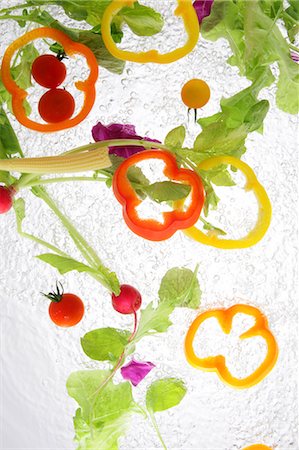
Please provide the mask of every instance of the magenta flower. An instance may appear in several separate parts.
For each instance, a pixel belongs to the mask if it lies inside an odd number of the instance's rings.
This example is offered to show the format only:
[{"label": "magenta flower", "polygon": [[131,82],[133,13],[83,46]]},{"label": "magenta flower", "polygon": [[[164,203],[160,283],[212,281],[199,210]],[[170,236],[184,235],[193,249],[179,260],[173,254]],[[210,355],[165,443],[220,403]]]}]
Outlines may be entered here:
[{"label": "magenta flower", "polygon": [[296,53],[291,51],[290,54],[291,57],[294,62],[299,62],[299,54]]},{"label": "magenta flower", "polygon": [[139,362],[132,359],[133,360],[126,365],[121,368],[121,373],[124,379],[127,380],[131,381],[131,383],[135,386],[137,386],[147,375],[155,366],[153,363],[149,362]]},{"label": "magenta flower", "polygon": [[214,0],[196,0],[195,2],[194,0],[193,7],[195,8],[197,15],[199,23],[201,24],[204,18],[210,15],[212,6]]},{"label": "magenta flower", "polygon": [[[160,143],[160,141],[146,137],[142,137],[136,134],[135,126],[128,124],[109,124],[107,127],[100,122],[92,128],[92,136],[96,142],[105,140],[118,139],[129,139],[140,140],[142,139],[151,142],[155,142]],[[129,146],[115,146],[109,147],[109,153],[125,158],[127,158],[134,154],[144,150],[144,147],[140,146]]]}]

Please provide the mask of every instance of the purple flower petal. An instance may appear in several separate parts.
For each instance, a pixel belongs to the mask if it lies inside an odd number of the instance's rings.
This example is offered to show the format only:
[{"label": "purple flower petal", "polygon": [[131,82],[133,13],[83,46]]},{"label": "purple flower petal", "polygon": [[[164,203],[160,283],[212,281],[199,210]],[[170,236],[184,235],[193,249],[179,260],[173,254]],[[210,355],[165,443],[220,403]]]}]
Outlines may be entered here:
[{"label": "purple flower petal", "polygon": [[[146,137],[142,137],[136,134],[135,126],[128,124],[109,124],[107,127],[100,122],[92,128],[92,136],[96,142],[105,140],[118,139],[130,139],[139,140],[143,139],[150,142],[155,142],[160,143],[160,141]],[[113,146],[109,148],[109,153],[125,158],[127,158],[134,154],[144,150],[144,147],[140,146]]]},{"label": "purple flower petal", "polygon": [[121,373],[124,379],[127,380],[131,381],[131,383],[135,386],[137,386],[147,375],[155,366],[153,363],[149,362],[140,362],[134,360],[134,358],[131,362],[121,368]]},{"label": "purple flower petal", "polygon": [[299,62],[299,54],[296,53],[291,51],[290,54],[291,57],[294,62]]},{"label": "purple flower petal", "polygon": [[197,0],[193,3],[193,7],[195,8],[197,15],[199,23],[201,24],[203,19],[208,16],[210,15],[212,6],[214,0]]}]

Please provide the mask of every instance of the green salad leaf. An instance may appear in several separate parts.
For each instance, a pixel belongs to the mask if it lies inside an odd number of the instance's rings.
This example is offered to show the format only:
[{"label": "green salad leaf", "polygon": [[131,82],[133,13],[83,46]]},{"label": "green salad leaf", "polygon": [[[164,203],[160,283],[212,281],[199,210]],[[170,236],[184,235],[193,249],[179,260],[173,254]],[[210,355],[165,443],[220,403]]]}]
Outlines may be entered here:
[{"label": "green salad leaf", "polygon": [[119,330],[114,328],[103,328],[94,330],[87,333],[81,339],[81,345],[83,350],[88,357],[95,360],[102,361],[108,361],[115,362],[121,355],[125,348],[128,343],[128,339],[131,333],[128,331]]},{"label": "green salad leaf", "polygon": [[77,401],[82,410],[82,417],[89,425],[92,417],[92,424],[100,424],[109,421],[114,420],[130,410],[133,405],[132,389],[130,383],[126,382],[115,384],[111,381],[106,384],[105,388],[97,392],[102,383],[106,380],[109,375],[109,371],[101,370],[86,370],[72,373],[67,380],[67,386],[68,394]]},{"label": "green salad leaf", "polygon": [[159,203],[162,202],[174,201],[186,198],[189,194],[191,190],[190,186],[185,184],[168,181],[164,181],[158,182],[143,187],[143,190],[150,198]]},{"label": "green salad leaf", "polygon": [[183,381],[179,379],[173,378],[163,378],[165,379],[160,379],[152,383],[147,390],[146,397],[146,403],[147,409],[151,412],[160,412],[171,408],[179,404],[182,400],[186,394],[187,390]]},{"label": "green salad leaf", "polygon": [[89,426],[82,417],[82,411],[79,407],[74,418],[74,427],[76,434],[75,439],[78,444],[77,450],[119,450],[118,441],[121,436],[125,434],[129,425],[130,414],[124,414],[114,420],[105,422],[91,432]]},{"label": "green salad leaf", "polygon": [[183,146],[186,135],[186,130],[184,126],[179,126],[170,131],[165,138],[164,142],[165,146],[171,149],[172,148],[176,149],[178,148],[182,148]]},{"label": "green salad leaf", "polygon": [[135,2],[132,7],[124,7],[118,14],[136,35],[141,36],[151,36],[158,33],[163,29],[164,21],[161,15],[151,8],[143,5],[141,5],[137,2]]},{"label": "green salad leaf", "polygon": [[[205,18],[202,25],[202,33],[204,38],[214,41],[220,38],[224,38],[229,42],[233,55],[227,60],[230,64],[238,67],[241,75],[244,75],[253,82],[259,78],[262,72],[265,74],[263,87],[269,86],[274,80],[270,65],[277,62],[279,67],[280,73],[277,83],[276,103],[279,108],[284,111],[295,115],[299,110],[299,81],[298,66],[291,59],[289,46],[276,23],[281,14],[287,19],[297,15],[299,10],[293,3],[288,12],[284,14],[282,2],[268,2],[257,0],[241,0],[237,2],[233,0],[215,0],[210,16]],[[296,31],[298,24],[294,23],[291,27],[287,27],[290,34]]]},{"label": "green salad leaf", "polygon": [[140,317],[137,333],[133,341],[136,342],[148,335],[159,333],[166,332],[172,323],[169,317],[173,311],[174,307],[165,303],[159,303],[155,309],[154,303],[150,302],[141,312]]},{"label": "green salad leaf", "polygon": [[190,269],[182,268],[172,268],[166,273],[162,279],[159,291],[160,302],[175,307],[187,307],[193,309],[197,309],[200,304],[201,292],[197,276],[198,266],[193,273]]}]

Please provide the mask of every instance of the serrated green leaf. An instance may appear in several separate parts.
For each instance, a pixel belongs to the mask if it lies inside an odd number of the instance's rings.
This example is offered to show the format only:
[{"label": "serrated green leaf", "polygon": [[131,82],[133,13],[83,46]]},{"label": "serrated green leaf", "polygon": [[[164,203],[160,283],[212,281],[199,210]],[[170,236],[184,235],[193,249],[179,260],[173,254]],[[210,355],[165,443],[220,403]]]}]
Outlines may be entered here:
[{"label": "serrated green leaf", "polygon": [[173,311],[174,307],[165,303],[159,303],[155,309],[153,302],[152,302],[147,305],[147,307],[141,311],[138,329],[135,337],[133,342],[137,342],[142,338],[147,335],[149,335],[153,332],[157,332],[159,333],[166,332],[172,324],[170,319],[170,315]]},{"label": "serrated green leaf", "polygon": [[197,276],[197,268],[194,273],[190,269],[182,268],[172,268],[166,273],[162,279],[159,291],[160,302],[167,304],[173,307],[189,307],[187,308],[197,309],[200,304],[201,292]]},{"label": "serrated green leaf", "polygon": [[186,135],[186,130],[184,126],[179,126],[169,132],[166,137],[164,143],[166,147],[176,149],[182,148],[183,146]]},{"label": "serrated green leaf", "polygon": [[36,256],[37,258],[50,265],[58,270],[61,275],[65,274],[71,271],[85,272],[94,274],[98,272],[94,269],[80,262],[73,259],[49,253]]},{"label": "serrated green leaf", "polygon": [[57,269],[62,275],[71,271],[77,271],[81,273],[83,272],[100,277],[105,285],[110,287],[115,292],[119,292],[119,283],[116,275],[114,272],[110,272],[106,267],[100,266],[96,269],[92,268],[89,266],[74,259],[50,253],[39,255],[37,258]]},{"label": "serrated green leaf", "polygon": [[163,411],[171,408],[179,404],[182,400],[186,394],[187,390],[183,381],[179,379],[173,378],[165,378],[156,381],[150,385],[147,391],[146,396],[146,406],[149,411],[154,413]]},{"label": "serrated green leaf", "polygon": [[86,355],[92,359],[100,361],[115,361],[119,358],[128,342],[128,337],[130,336],[130,332],[116,329],[114,328],[103,328],[99,329],[93,330],[85,334],[83,338],[81,338],[81,344],[82,348]]}]

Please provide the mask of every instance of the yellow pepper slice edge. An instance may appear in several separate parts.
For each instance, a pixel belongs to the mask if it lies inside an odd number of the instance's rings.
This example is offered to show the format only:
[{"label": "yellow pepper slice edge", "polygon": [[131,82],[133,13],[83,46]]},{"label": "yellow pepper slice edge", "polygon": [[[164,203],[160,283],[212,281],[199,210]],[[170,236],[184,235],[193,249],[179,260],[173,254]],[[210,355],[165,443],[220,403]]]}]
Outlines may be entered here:
[{"label": "yellow pepper slice edge", "polygon": [[187,236],[203,244],[224,249],[232,249],[247,248],[252,246],[259,242],[265,235],[271,223],[272,209],[269,198],[264,188],[259,182],[253,170],[244,162],[236,158],[229,156],[220,156],[207,159],[198,165],[199,170],[208,170],[213,168],[222,164],[229,164],[242,171],[242,173],[246,176],[247,180],[245,187],[245,191],[253,191],[258,202],[259,208],[258,218],[255,227],[244,237],[240,239],[228,239],[222,238],[215,234],[206,234],[194,226],[183,231]]},{"label": "yellow pepper slice edge", "polygon": [[[264,379],[273,368],[278,358],[278,346],[274,337],[268,326],[267,318],[261,313],[259,309],[249,305],[241,304],[237,304],[227,309],[215,309],[204,312],[195,318],[188,331],[185,338],[185,353],[187,361],[194,367],[206,371],[216,372],[220,379],[225,383],[232,387],[239,389],[246,389],[255,385]],[[234,377],[230,372],[226,365],[226,361],[224,355],[219,355],[211,357],[199,358],[195,353],[193,346],[193,342],[198,329],[204,321],[210,318],[216,318],[225,334],[229,334],[231,330],[233,318],[238,312],[255,317],[255,325],[241,335],[239,339],[245,339],[257,336],[261,336],[266,341],[267,347],[267,354],[264,360],[258,368],[250,375],[242,379]]]},{"label": "yellow pepper slice edge", "polygon": [[111,35],[111,24],[114,17],[123,7],[130,7],[138,0],[114,0],[109,4],[104,13],[101,24],[101,32],[104,43],[108,51],[115,57],[121,60],[130,61],[138,63],[152,63],[167,64],[178,60],[190,53],[196,45],[198,41],[200,28],[196,12],[194,8],[191,0],[177,0],[178,5],[174,13],[177,16],[182,18],[188,37],[187,41],[185,45],[167,53],[163,54],[160,53],[156,50],[151,50],[144,52],[134,52],[122,50],[115,44]]},{"label": "yellow pepper slice edge", "polygon": [[263,444],[255,444],[250,446],[249,446],[245,448],[242,449],[244,450],[271,450],[273,449]]}]

